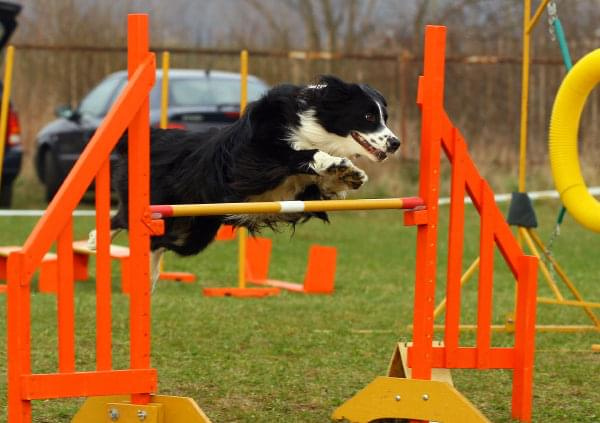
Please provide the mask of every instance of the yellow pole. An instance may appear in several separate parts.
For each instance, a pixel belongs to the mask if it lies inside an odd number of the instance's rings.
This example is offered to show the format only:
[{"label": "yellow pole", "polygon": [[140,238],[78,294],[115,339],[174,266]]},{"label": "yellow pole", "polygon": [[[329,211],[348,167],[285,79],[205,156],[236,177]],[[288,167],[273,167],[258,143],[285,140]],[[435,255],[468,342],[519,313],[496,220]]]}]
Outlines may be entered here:
[{"label": "yellow pole", "polygon": [[[238,284],[240,288],[246,288],[246,264],[245,259],[246,255],[247,233],[247,229],[241,226],[238,231],[239,235],[238,260]],[[241,77],[240,98],[240,117],[243,113],[247,103],[247,87],[248,65],[248,54],[247,50],[242,50],[240,54],[240,73]]]},{"label": "yellow pole", "polygon": [[166,51],[162,53],[162,80],[161,101],[160,124],[160,128],[166,129],[168,124],[168,107],[169,85],[169,76],[170,56],[169,52]]},{"label": "yellow pole", "polygon": [[523,38],[522,61],[521,117],[520,122],[520,143],[519,182],[518,186],[519,192],[525,192],[526,188],[526,160],[527,142],[528,120],[528,95],[529,79],[530,57],[530,34],[529,29],[531,9],[531,0],[524,0],[523,21]]},{"label": "yellow pole", "polygon": [[[168,108],[169,86],[169,75],[170,59],[170,55],[168,51],[164,51],[162,54],[162,83],[161,98],[160,121],[159,125],[161,129],[166,129],[168,125]],[[159,274],[164,272],[164,255],[161,255],[159,265]]]},{"label": "yellow pole", "polygon": [[536,256],[539,261],[539,265],[543,275],[547,281],[548,285],[558,300],[562,301],[564,298],[550,273],[550,271],[543,260],[540,253],[536,247],[533,240],[530,235],[526,228],[519,228],[519,230],[521,237],[527,244],[532,254]]},{"label": "yellow pole", "polygon": [[544,10],[548,4],[550,0],[543,0],[538,7],[532,18],[530,20],[526,30],[529,34],[537,24]]},{"label": "yellow pole", "polygon": [[[470,280],[472,276],[479,267],[480,257],[477,257],[472,263],[462,276],[460,280],[460,286],[461,288]],[[434,311],[434,320],[445,310],[447,301],[445,296],[442,301],[438,304]]]},{"label": "yellow pole", "polygon": [[539,20],[545,8],[550,0],[542,0],[535,12],[533,18],[531,16],[531,0],[524,0],[523,23],[523,36],[522,69],[521,111],[520,130],[520,138],[519,187],[519,192],[526,192],[526,173],[528,118],[529,78],[530,70],[530,48],[531,32]]},{"label": "yellow pole", "polygon": [[1,185],[2,171],[4,156],[4,151],[7,128],[7,123],[12,77],[14,51],[14,47],[12,45],[7,47],[4,78],[3,85],[3,91],[0,112],[0,187]]},{"label": "yellow pole", "polygon": [[289,213],[331,211],[408,209],[415,209],[423,206],[423,200],[416,197],[404,197],[402,198],[390,198],[368,199],[334,200],[291,201],[261,202],[221,203],[163,205],[152,205],[150,208],[153,215],[165,217],[198,216],[212,216],[228,214],[268,214]]},{"label": "yellow pole", "polygon": [[[522,74],[521,103],[519,157],[519,173],[518,190],[522,193],[526,192],[526,176],[527,154],[528,130],[528,110],[529,88],[530,60],[530,48],[531,32],[539,20],[545,8],[550,0],[543,0],[536,10],[532,19],[531,16],[531,0],[524,0],[523,17],[523,38],[522,61]],[[519,232],[519,243],[522,247],[525,240],[521,232]],[[516,289],[515,291],[515,308],[516,306]]]}]

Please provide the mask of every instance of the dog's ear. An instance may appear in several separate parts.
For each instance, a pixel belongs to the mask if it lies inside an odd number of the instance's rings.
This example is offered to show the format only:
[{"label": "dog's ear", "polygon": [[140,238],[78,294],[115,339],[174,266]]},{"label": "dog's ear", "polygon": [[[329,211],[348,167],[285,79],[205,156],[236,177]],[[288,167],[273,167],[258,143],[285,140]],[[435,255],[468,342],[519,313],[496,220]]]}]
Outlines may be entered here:
[{"label": "dog's ear", "polygon": [[322,75],[319,80],[317,92],[322,100],[334,102],[347,100],[351,96],[352,90],[352,85],[345,82],[333,75]]},{"label": "dog's ear", "polygon": [[321,75],[319,78],[319,84],[317,85],[323,86],[327,86],[331,88],[342,89],[346,89],[349,85],[339,78],[333,75]]}]

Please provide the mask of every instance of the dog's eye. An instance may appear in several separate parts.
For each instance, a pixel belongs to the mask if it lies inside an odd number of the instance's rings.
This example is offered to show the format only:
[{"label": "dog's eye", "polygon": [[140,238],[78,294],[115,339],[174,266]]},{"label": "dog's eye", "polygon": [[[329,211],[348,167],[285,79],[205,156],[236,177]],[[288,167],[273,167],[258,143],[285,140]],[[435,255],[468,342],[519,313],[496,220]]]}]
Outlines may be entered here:
[{"label": "dog's eye", "polygon": [[376,117],[375,114],[371,113],[367,113],[365,116],[365,119],[370,122],[374,122],[376,121]]}]

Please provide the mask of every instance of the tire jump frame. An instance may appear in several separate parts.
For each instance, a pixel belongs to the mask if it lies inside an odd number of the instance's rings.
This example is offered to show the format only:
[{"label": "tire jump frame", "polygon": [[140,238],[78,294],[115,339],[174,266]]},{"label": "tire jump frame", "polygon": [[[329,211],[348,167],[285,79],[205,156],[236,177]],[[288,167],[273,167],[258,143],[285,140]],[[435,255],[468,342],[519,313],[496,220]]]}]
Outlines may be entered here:
[{"label": "tire jump frame", "polygon": [[[110,421],[129,422],[150,421],[160,423],[211,422],[192,399],[156,395],[158,383],[157,371],[150,367],[150,293],[149,258],[150,236],[163,233],[162,217],[166,216],[168,206],[149,206],[149,93],[154,82],[155,59],[148,49],[148,20],[146,15],[128,15],[128,83],[22,248],[8,257],[8,423],[31,423],[31,401],[36,400],[73,397],[90,397],[72,421],[90,423]],[[536,258],[524,255],[494,201],[491,189],[478,172],[467,153],[465,141],[446,115],[443,107],[445,28],[428,26],[426,31],[424,76],[419,79],[418,103],[422,110],[421,170],[419,198],[272,203],[268,205],[195,205],[204,215],[208,209],[222,207],[259,213],[278,208],[280,212],[296,212],[301,210],[412,209],[404,214],[405,225],[417,226],[417,257],[413,343],[403,352],[396,347],[388,376],[378,378],[335,411],[332,418],[366,422],[381,418],[403,418],[452,422],[485,421],[485,417],[449,384],[431,380],[433,368],[513,369],[512,416],[522,421],[531,420],[532,382],[535,326]],[[132,272],[130,282],[130,362],[127,369],[113,369],[109,222],[110,202],[110,153],[126,128],[129,132],[129,234]],[[75,365],[74,320],[73,228],[72,213],[89,185],[96,180],[97,275],[96,288],[96,365],[93,371],[77,371]],[[57,246],[58,288],[58,370],[52,373],[33,373],[31,362],[31,278],[46,253],[55,241]],[[465,190],[470,195],[481,216],[478,328],[475,347],[459,346],[460,292],[463,242]],[[433,344],[433,313],[436,281],[438,202],[440,179],[440,157],[442,147],[452,163],[452,196],[448,258],[446,331],[443,344]],[[515,347],[492,348],[490,340],[493,258],[496,243],[518,283]]]}]

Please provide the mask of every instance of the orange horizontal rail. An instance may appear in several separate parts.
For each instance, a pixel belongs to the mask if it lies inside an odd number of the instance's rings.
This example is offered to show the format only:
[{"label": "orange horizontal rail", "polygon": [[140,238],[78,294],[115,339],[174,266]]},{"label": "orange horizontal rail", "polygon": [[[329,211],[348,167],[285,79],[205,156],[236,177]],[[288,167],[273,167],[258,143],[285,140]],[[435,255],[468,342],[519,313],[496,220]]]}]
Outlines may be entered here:
[{"label": "orange horizontal rail", "polygon": [[155,79],[155,60],[153,54],[149,54],[133,75],[106,117],[95,133],[52,201],[43,217],[39,220],[23,247],[23,251],[26,255],[25,266],[25,278],[29,279],[60,232],[64,228],[71,216],[71,211],[75,208],[100,169],[103,165],[103,161],[95,158],[107,158],[146,98],[147,94]]},{"label": "orange horizontal rail", "polygon": [[417,197],[406,197],[404,198],[368,199],[348,200],[289,201],[269,202],[234,203],[191,204],[173,205],[153,205],[149,207],[153,218],[209,215],[240,214],[284,213],[330,211],[366,210],[387,209],[412,209],[424,206],[424,201]]},{"label": "orange horizontal rail", "polygon": [[459,347],[453,351],[454,355],[452,363],[448,364],[444,357],[447,352],[446,347],[433,347],[432,368],[448,368],[465,369],[469,368],[506,369],[513,369],[515,366],[515,351],[514,347],[505,347],[491,348],[487,350],[488,356],[485,367],[479,365],[478,357],[479,351],[479,347]]},{"label": "orange horizontal rail", "polygon": [[153,369],[133,369],[129,370],[100,371],[47,374],[36,374],[21,376],[23,399],[32,400],[73,397],[88,396],[116,395],[123,394],[156,392],[158,381],[157,371]]}]

